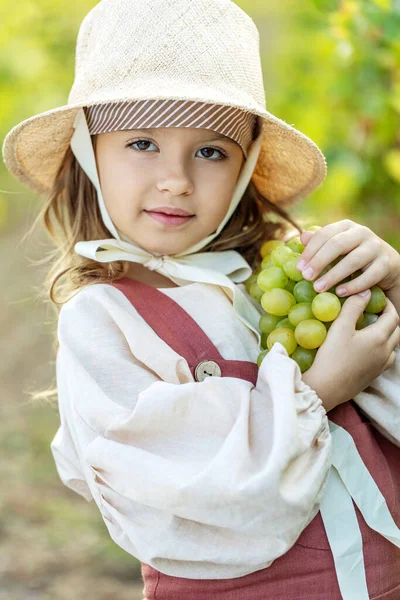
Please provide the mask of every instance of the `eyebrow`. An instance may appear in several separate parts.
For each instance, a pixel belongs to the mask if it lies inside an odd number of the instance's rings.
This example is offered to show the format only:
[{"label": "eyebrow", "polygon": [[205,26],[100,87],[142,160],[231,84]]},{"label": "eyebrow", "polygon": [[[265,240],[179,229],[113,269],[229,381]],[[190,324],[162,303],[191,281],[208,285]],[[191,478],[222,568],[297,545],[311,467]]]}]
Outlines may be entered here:
[{"label": "eyebrow", "polygon": [[[207,137],[204,141],[208,140],[209,141],[217,140],[221,140],[227,143],[230,143],[235,145],[236,147],[237,143],[234,140],[217,132],[213,132],[212,137],[208,138]],[[159,128],[146,128],[142,129],[138,128],[140,129],[133,129],[129,131],[142,132],[144,133],[149,132],[159,132]]]}]

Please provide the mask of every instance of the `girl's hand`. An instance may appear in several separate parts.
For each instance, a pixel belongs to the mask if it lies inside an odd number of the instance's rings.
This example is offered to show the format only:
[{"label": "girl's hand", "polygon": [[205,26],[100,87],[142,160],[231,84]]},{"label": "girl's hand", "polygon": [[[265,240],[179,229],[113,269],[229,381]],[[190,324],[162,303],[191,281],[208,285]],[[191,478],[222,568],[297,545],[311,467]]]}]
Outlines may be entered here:
[{"label": "girl's hand", "polygon": [[[344,297],[359,293],[378,285],[383,291],[400,290],[400,255],[396,250],[367,227],[346,219],[325,226],[314,232],[302,232],[301,241],[306,247],[297,264],[297,268],[301,271],[304,278],[313,281],[331,263],[340,256],[345,256],[337,264],[314,283],[314,288],[318,293],[326,291],[358,270],[363,273],[336,289],[336,295]],[[312,272],[307,271],[312,268]]]},{"label": "girl's hand", "polygon": [[324,343],[319,347],[313,364],[303,375],[303,381],[316,391],[323,403],[324,407],[327,412],[336,406],[349,400],[369,386],[372,381],[395,363],[396,359],[395,347],[400,343],[400,318],[393,304],[388,300],[382,314],[376,322],[361,330],[356,330],[357,319],[363,314],[372,294],[368,292],[366,298],[354,294],[344,302],[341,312],[332,324]]}]

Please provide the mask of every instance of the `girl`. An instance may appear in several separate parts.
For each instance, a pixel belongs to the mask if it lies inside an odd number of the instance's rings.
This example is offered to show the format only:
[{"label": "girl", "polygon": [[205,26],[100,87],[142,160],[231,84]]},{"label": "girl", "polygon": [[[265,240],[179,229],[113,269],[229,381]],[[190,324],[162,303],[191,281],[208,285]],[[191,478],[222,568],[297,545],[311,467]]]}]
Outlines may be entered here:
[{"label": "girl", "polygon": [[[284,210],[319,187],[327,174],[323,154],[311,140],[266,110],[257,27],[231,0],[103,0],[86,15],[78,34],[75,79],[67,105],[27,119],[9,131],[3,146],[4,161],[11,173],[33,190],[46,196],[43,217],[61,252],[49,275],[51,300],[60,305],[56,370],[60,426],[50,446],[62,482],[90,502],[94,500],[115,543],[141,561],[145,600],[257,600],[396,599],[400,593],[400,473],[399,464],[400,365],[399,360],[400,256],[369,229],[347,220],[302,235],[312,280],[337,256],[345,256],[326,276],[326,290],[360,268],[363,274],[348,284],[347,299],[311,369],[303,374],[281,344],[275,344],[258,369],[261,306],[246,294],[244,282],[259,264],[258,247],[263,240],[287,236],[287,229],[265,219],[272,208],[301,231]],[[358,332],[354,327],[370,297],[357,295],[378,283],[391,299],[376,323]],[[62,277],[64,281],[57,303],[53,290]]]}]

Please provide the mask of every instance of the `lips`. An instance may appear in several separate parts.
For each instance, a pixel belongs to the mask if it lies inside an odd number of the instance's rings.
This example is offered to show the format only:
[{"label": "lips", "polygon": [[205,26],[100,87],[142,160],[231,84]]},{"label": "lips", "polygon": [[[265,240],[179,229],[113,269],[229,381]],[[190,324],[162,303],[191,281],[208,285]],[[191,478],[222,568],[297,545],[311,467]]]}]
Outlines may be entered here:
[{"label": "lips", "polygon": [[155,208],[145,212],[152,212],[165,214],[170,215],[186,217],[193,216],[193,214],[183,209],[178,208],[166,207],[157,207]]},{"label": "lips", "polygon": [[182,225],[190,221],[194,218],[194,215],[190,215],[182,216],[174,214],[167,214],[162,212],[152,211],[145,211],[148,215],[157,221],[165,225],[176,226]]}]

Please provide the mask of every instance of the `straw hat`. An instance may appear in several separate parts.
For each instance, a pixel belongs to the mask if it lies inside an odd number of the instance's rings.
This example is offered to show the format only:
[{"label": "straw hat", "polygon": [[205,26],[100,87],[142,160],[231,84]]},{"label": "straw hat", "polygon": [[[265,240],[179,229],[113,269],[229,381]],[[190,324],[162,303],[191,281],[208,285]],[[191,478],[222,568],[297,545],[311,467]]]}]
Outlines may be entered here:
[{"label": "straw hat", "polygon": [[3,143],[3,160],[10,172],[35,193],[45,194],[50,190],[74,133],[73,125],[79,109],[100,104],[151,99],[191,100],[235,107],[261,117],[263,142],[252,177],[260,192],[272,202],[283,207],[297,203],[320,186],[326,176],[326,161],[319,147],[302,133],[267,111],[259,46],[259,33],[253,20],[231,0],[102,0],[86,16],[81,24],[77,38],[75,78],[66,105],[36,115],[21,122],[10,130]]}]

